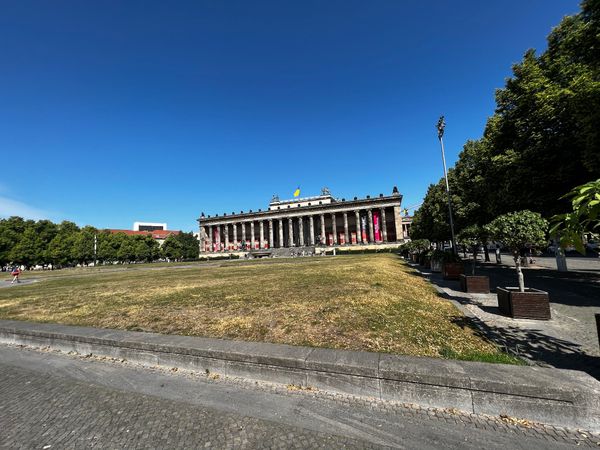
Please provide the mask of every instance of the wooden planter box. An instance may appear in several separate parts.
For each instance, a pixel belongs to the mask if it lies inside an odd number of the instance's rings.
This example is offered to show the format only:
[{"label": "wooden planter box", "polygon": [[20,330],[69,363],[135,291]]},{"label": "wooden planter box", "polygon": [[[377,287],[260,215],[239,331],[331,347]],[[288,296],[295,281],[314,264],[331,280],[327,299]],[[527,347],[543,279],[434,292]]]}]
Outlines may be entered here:
[{"label": "wooden planter box", "polygon": [[489,283],[489,277],[485,276],[475,276],[460,274],[460,280],[461,290],[462,290],[468,293],[486,293],[486,294],[490,292]]},{"label": "wooden planter box", "polygon": [[459,280],[460,275],[464,273],[464,266],[462,262],[447,262],[442,264],[442,270],[443,278],[447,280]]},{"label": "wooden planter box", "polygon": [[547,320],[551,319],[551,315],[549,303],[549,296],[547,292],[531,288],[526,288],[524,292],[519,292],[519,288],[511,287],[502,288],[498,287],[497,290],[498,304],[500,312],[511,317],[521,319],[528,319]]},{"label": "wooden planter box", "polygon": [[440,273],[442,270],[443,260],[439,258],[432,258],[431,261],[431,271],[433,272]]}]

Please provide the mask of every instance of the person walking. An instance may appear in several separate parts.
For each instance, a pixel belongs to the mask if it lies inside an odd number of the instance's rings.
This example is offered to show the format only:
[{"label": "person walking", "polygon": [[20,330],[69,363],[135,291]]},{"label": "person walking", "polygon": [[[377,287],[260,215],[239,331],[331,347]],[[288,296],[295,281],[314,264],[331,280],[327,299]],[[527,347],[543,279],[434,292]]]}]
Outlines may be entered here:
[{"label": "person walking", "polygon": [[20,283],[19,278],[21,272],[19,267],[16,266],[12,269],[11,274],[13,277],[13,281],[12,279],[11,284],[18,283]]}]

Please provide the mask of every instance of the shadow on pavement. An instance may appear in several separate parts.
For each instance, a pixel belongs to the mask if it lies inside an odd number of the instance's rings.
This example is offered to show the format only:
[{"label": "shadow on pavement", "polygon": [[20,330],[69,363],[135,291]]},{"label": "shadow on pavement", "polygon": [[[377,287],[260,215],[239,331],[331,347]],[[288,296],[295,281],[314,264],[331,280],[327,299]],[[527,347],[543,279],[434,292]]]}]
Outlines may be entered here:
[{"label": "shadow on pavement", "polygon": [[[529,327],[491,325],[476,317],[463,317],[456,317],[454,321],[461,328],[469,327],[478,335],[491,341],[507,352],[541,365],[548,365],[559,368],[583,371],[600,381],[600,357],[592,356],[584,352],[579,344],[551,336],[540,329],[536,329],[534,321]],[[548,269],[532,269],[524,269],[526,286],[549,291],[551,303],[560,303],[572,306],[600,306],[600,274],[568,272],[564,274]],[[496,286],[516,286],[516,274],[514,268],[487,264],[477,264],[476,275],[486,275],[490,277],[490,287],[493,294]],[[474,305],[493,316],[504,317],[496,306],[484,305],[477,301],[477,297],[457,292],[454,296],[444,292],[439,292],[440,297],[457,302],[463,305]],[[456,291],[460,290],[458,281],[443,280],[441,274],[423,272],[421,276],[429,279],[438,286]],[[470,274],[470,268],[467,264],[466,273]]]},{"label": "shadow on pavement", "polygon": [[469,327],[479,336],[489,339],[507,352],[532,361],[545,363],[557,368],[583,371],[600,380],[600,358],[589,355],[583,352],[578,344],[558,338],[547,335],[540,330],[509,326],[491,326],[475,317],[458,317],[453,321],[462,328]]}]

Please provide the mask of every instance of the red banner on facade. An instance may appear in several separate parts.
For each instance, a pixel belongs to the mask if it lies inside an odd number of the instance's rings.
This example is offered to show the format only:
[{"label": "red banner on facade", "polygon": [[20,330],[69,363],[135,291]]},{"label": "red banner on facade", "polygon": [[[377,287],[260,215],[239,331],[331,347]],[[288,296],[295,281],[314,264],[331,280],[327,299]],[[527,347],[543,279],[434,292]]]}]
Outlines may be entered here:
[{"label": "red banner on facade", "polygon": [[374,211],[373,214],[373,218],[374,238],[376,242],[378,242],[382,241],[380,223],[380,216],[378,211]]},{"label": "red banner on facade", "polygon": [[351,243],[353,244],[357,244],[357,236],[356,232],[351,232]]}]

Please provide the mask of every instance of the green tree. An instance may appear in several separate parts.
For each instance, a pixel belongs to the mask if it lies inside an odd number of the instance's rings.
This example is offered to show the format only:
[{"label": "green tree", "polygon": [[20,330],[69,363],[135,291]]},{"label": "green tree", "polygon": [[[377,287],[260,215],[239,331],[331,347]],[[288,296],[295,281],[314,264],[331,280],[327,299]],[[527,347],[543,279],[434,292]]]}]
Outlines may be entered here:
[{"label": "green tree", "polygon": [[165,239],[161,247],[161,253],[163,257],[169,260],[179,260],[183,258],[184,253],[183,249],[183,245],[176,235],[171,234]]},{"label": "green tree", "polygon": [[11,218],[0,220],[0,265],[4,267],[8,264],[13,262],[12,255],[12,251],[21,239],[26,228],[28,226],[26,221],[22,217],[12,216]]},{"label": "green tree", "polygon": [[115,235],[120,244],[117,251],[117,260],[123,263],[129,263],[135,260],[135,248],[134,237],[123,233],[118,233]]},{"label": "green tree", "polygon": [[82,265],[87,265],[94,260],[95,253],[94,252],[94,240],[97,233],[97,229],[90,226],[86,226],[79,231],[75,236],[72,249],[72,256],[75,261]]},{"label": "green tree", "polygon": [[547,244],[547,239],[546,235],[548,228],[548,222],[538,213],[525,210],[516,212],[505,214],[498,217],[485,227],[487,232],[492,239],[496,241],[501,242],[509,248],[513,255],[516,268],[520,292],[524,292],[525,288],[523,274],[521,268],[521,264],[520,251],[527,247],[539,247]]},{"label": "green tree", "polygon": [[576,187],[563,197],[570,200],[572,211],[568,213],[557,215],[553,217],[553,225],[551,231],[551,235],[560,235],[560,243],[563,248],[569,245],[573,245],[580,253],[585,254],[582,238],[582,234],[589,233],[596,235],[600,232],[600,179]]},{"label": "green tree", "polygon": [[473,255],[472,272],[473,276],[475,273],[475,268],[479,247],[487,244],[487,231],[483,227],[476,225],[472,225],[462,229],[461,231],[457,236],[457,240],[460,245],[463,245],[471,250]]},{"label": "green tree", "polygon": [[99,262],[106,263],[112,263],[118,261],[117,254],[118,249],[121,243],[118,236],[113,234],[108,231],[103,231],[97,234],[97,255]]},{"label": "green tree", "polygon": [[14,262],[20,265],[23,265],[28,268],[40,263],[42,259],[42,254],[44,250],[42,241],[35,228],[35,223],[29,220],[18,242],[12,248],[9,254],[9,259]]},{"label": "green tree", "polygon": [[47,260],[52,264],[53,268],[66,266],[73,263],[73,253],[74,243],[76,235],[80,230],[74,222],[64,221],[57,226],[57,233],[48,244],[45,252]]},{"label": "green tree", "polygon": [[159,252],[159,245],[157,241],[148,235],[137,235],[133,237],[133,249],[136,261],[143,262],[151,262],[158,258]]},{"label": "green tree", "polygon": [[181,243],[182,257],[184,259],[197,259],[199,256],[199,243],[198,239],[194,236],[192,232],[181,232],[176,235],[176,240]]}]

